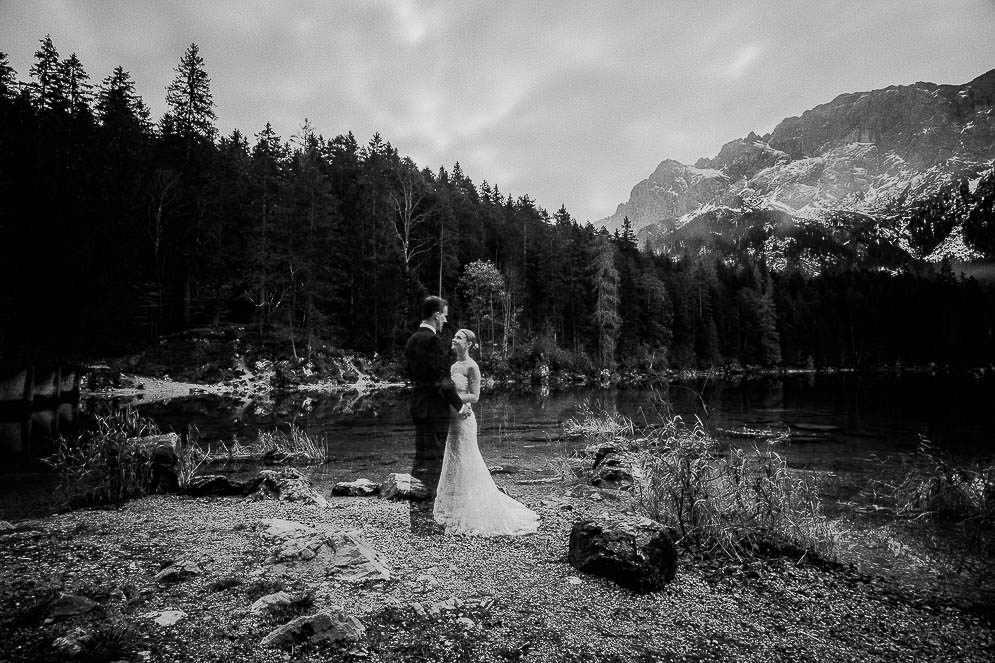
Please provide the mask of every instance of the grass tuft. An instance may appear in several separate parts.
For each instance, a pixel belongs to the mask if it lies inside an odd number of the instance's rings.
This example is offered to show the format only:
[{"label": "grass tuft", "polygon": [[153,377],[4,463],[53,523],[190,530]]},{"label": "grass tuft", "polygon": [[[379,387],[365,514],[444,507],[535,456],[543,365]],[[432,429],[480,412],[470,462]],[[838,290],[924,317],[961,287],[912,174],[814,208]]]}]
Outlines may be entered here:
[{"label": "grass tuft", "polygon": [[95,429],[81,434],[74,440],[60,439],[56,453],[45,460],[53,469],[57,477],[56,497],[62,505],[70,507],[85,505],[114,503],[148,494],[152,486],[154,461],[152,448],[140,439],[161,433],[153,421],[128,408],[103,416],[97,415]]}]

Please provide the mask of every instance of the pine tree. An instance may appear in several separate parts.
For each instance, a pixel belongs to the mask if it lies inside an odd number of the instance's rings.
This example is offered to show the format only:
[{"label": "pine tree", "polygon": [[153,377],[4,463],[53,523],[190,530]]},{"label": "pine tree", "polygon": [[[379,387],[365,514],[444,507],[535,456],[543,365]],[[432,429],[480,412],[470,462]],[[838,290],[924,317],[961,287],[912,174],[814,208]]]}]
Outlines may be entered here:
[{"label": "pine tree", "polygon": [[64,82],[66,98],[69,114],[74,117],[85,117],[91,115],[92,85],[88,82],[89,78],[76,54],[72,53],[70,57],[61,63],[61,75]]},{"label": "pine tree", "polygon": [[197,45],[192,42],[175,69],[176,77],[166,88],[166,101],[170,108],[163,120],[164,128],[183,137],[211,141],[216,134],[214,104],[210,86],[210,81]]},{"label": "pine tree", "polygon": [[16,98],[19,94],[20,90],[20,86],[17,79],[17,72],[10,66],[7,53],[0,52],[0,100],[8,100]]},{"label": "pine tree", "polygon": [[615,350],[621,325],[621,319],[618,313],[619,301],[619,285],[620,277],[615,265],[615,248],[608,235],[599,235],[593,243],[590,267],[594,294],[594,308],[592,318],[597,334],[597,350],[598,364],[605,369],[613,368],[615,364]]},{"label": "pine tree", "polygon": [[49,34],[40,40],[41,46],[34,54],[36,60],[29,73],[34,80],[30,86],[32,99],[36,107],[42,111],[63,112],[67,110],[68,102],[66,95],[64,70],[60,62],[59,55]]},{"label": "pine tree", "polygon": [[97,118],[108,133],[115,136],[132,135],[145,133],[151,128],[149,110],[135,90],[135,84],[130,74],[118,65],[110,75],[103,80],[97,94],[96,104]]},{"label": "pine tree", "polygon": [[252,267],[252,283],[249,288],[249,297],[259,312],[258,317],[260,336],[270,323],[273,311],[281,304],[284,291],[279,286],[280,278],[277,272],[278,266],[276,234],[278,217],[285,185],[286,159],[287,149],[268,122],[262,131],[256,135],[257,141],[253,149],[251,164],[251,183],[252,227],[249,263]]}]

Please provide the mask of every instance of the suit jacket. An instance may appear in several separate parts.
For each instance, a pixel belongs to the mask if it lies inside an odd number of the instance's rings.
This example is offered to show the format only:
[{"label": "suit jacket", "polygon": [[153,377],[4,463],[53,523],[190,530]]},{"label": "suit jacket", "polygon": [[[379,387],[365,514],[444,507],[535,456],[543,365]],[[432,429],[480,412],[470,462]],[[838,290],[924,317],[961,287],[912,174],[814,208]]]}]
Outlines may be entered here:
[{"label": "suit jacket", "polygon": [[463,405],[450,375],[450,358],[448,350],[439,336],[432,330],[420,326],[411,336],[406,345],[405,352],[407,373],[414,386],[409,407],[413,419],[450,419],[450,405],[458,409]]}]

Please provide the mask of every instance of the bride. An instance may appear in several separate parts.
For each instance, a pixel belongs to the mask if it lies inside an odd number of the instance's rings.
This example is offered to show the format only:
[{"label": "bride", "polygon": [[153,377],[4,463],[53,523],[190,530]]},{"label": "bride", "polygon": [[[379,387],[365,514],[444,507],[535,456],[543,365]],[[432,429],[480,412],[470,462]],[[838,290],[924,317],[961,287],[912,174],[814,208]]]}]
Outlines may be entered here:
[{"label": "bride", "polygon": [[538,528],[538,515],[497,488],[480,453],[477,442],[477,422],[469,404],[478,402],[480,390],[480,373],[478,365],[469,355],[470,348],[476,344],[476,337],[470,330],[461,329],[455,334],[452,344],[458,360],[451,366],[451,376],[469,414],[465,418],[454,414],[451,419],[434,509],[434,519],[446,527],[447,532],[473,534],[484,536],[519,535],[535,532]]}]

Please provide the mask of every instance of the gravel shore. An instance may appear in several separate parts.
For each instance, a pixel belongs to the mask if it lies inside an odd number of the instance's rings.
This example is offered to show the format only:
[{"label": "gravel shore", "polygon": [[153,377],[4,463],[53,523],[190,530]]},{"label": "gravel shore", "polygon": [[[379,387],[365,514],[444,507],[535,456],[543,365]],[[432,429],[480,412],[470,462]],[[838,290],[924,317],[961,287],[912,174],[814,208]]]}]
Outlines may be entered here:
[{"label": "gravel shore", "polygon": [[[511,494],[541,514],[541,529],[535,536],[496,539],[411,533],[408,504],[367,497],[330,497],[330,509],[276,501],[160,495],[129,502],[115,509],[85,510],[13,522],[14,528],[0,533],[0,661],[64,660],[51,643],[78,628],[91,631],[111,623],[128,625],[120,651],[112,661],[418,661],[648,661],[689,660],[782,661],[987,661],[995,659],[995,636],[990,625],[954,608],[911,600],[879,582],[840,570],[823,570],[779,558],[741,567],[720,569],[683,558],[675,580],[662,592],[640,596],[598,577],[581,574],[565,561],[571,523],[602,511],[625,509],[625,497],[568,497],[563,483],[518,484],[499,478]],[[274,518],[357,531],[384,559],[393,579],[356,585],[321,575],[277,570],[266,561],[273,547],[261,534],[259,521]],[[312,611],[335,605],[358,618],[368,629],[362,641],[344,648],[309,645],[280,651],[258,643],[283,620],[249,613],[254,599],[278,588],[312,597]],[[99,604],[84,615],[51,618],[47,601],[61,593],[90,597]],[[164,565],[181,558],[196,559],[204,572],[173,584],[156,583],[154,577]],[[153,617],[171,609],[184,613],[177,623],[162,627]]]}]

